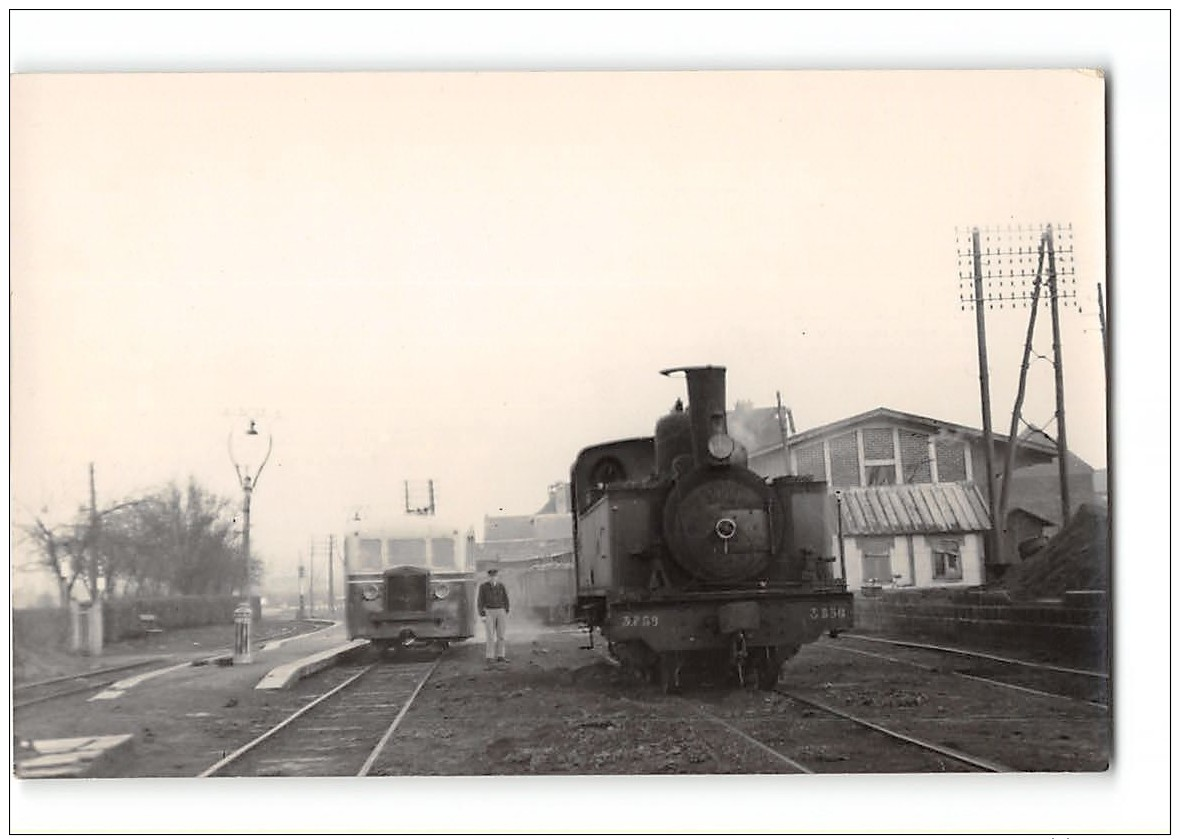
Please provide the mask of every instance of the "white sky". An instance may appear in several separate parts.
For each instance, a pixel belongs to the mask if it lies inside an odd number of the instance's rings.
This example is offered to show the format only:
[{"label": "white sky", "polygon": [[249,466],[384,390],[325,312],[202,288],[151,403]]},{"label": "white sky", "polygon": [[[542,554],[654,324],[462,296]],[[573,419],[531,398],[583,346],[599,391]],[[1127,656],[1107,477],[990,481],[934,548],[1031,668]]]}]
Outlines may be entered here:
[{"label": "white sky", "polygon": [[[661,367],[709,363],[729,366],[729,397],[771,406],[779,389],[802,429],[881,405],[980,427],[975,318],[959,309],[955,227],[1056,222],[1074,225],[1080,310],[1062,313],[1070,448],[1096,467],[1106,466],[1104,388],[1095,286],[1105,278],[1104,82],[1092,72],[861,72],[16,76],[11,87],[11,493],[14,524],[43,509],[64,516],[86,499],[86,463],[95,462],[100,504],[191,475],[220,494],[237,497],[225,438],[254,414],[274,436],[274,452],[255,497],[252,544],[273,578],[292,574],[311,537],[340,531],[350,509],[400,509],[403,479],[435,478],[440,515],[479,528],[484,514],[533,512],[584,444],[647,433],[684,386],[656,375]],[[302,17],[292,31],[252,15],[218,26],[158,15],[140,50],[114,17],[108,42],[92,36],[97,20],[76,14],[72,23],[39,21],[60,40],[14,40],[14,70],[107,70],[122,47],[125,69],[435,69],[1017,66],[1112,68],[1104,37],[1118,40],[1127,75],[1113,77],[1115,152],[1139,145],[1165,162],[1166,123],[1148,121],[1159,93],[1132,84],[1164,66],[1136,45],[1166,33],[1142,17],[1118,31],[1116,16],[1074,17],[1075,37],[1044,19],[840,16],[663,19],[657,36],[579,16],[538,49],[539,23],[501,33],[484,17],[401,18],[396,29]],[[995,430],[1006,434],[1028,310],[988,315]],[[1130,337],[1134,315],[1161,311],[1146,271],[1122,271],[1112,315]],[[1052,370],[1034,362],[1025,416],[1046,423],[1053,413]],[[1035,60],[988,61],[987,46],[1002,42]],[[823,51],[845,38],[862,44],[842,61]],[[1037,351],[1050,355],[1047,312],[1038,325]],[[394,49],[408,56],[401,64],[368,60]],[[1154,222],[1125,211],[1125,228]]]},{"label": "white sky", "polygon": [[[339,531],[352,504],[375,512],[402,508],[402,481],[435,478],[440,513],[478,526],[486,512],[532,513],[584,444],[648,432],[684,386],[656,375],[661,367],[708,362],[730,367],[729,396],[771,406],[779,389],[803,428],[882,405],[980,426],[975,319],[959,309],[955,225],[1060,222],[1074,225],[1084,312],[1065,314],[1067,421],[1073,448],[1095,466],[1105,464],[1102,366],[1095,288],[1104,279],[1103,81],[1093,72],[969,73],[818,73],[67,75],[15,77],[12,89],[13,495],[27,509],[85,501],[86,463],[93,459],[104,500],[190,473],[211,489],[235,494],[225,439],[250,410],[274,433],[275,450],[255,496],[253,546],[274,575],[290,571],[310,537]],[[988,323],[996,428],[1006,432],[1027,314],[1008,310]],[[1026,415],[1043,424],[1054,413],[1051,366],[1036,365]],[[1048,317],[1043,317],[1039,350],[1049,354]]]}]

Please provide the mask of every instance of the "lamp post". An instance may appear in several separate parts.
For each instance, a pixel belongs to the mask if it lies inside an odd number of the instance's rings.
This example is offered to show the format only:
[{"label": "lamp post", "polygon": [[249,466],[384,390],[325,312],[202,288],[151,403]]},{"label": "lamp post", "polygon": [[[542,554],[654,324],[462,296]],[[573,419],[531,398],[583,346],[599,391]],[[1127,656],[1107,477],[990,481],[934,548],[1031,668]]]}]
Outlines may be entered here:
[{"label": "lamp post", "polygon": [[254,420],[250,420],[243,439],[239,442],[236,450],[232,431],[227,442],[230,458],[243,491],[243,557],[245,574],[243,590],[246,600],[235,609],[234,664],[252,664],[253,597],[254,589],[251,565],[250,538],[250,521],[252,494],[256,488],[259,476],[269,457],[273,443],[272,435],[267,434],[265,453],[261,454],[261,438]]}]

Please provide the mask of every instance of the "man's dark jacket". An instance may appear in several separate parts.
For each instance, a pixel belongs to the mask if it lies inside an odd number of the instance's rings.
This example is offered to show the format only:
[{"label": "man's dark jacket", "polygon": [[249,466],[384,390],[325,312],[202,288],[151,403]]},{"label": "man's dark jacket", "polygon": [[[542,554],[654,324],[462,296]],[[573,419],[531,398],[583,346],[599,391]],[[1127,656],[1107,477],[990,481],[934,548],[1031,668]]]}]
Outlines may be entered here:
[{"label": "man's dark jacket", "polygon": [[477,598],[477,608],[481,617],[485,615],[487,608],[503,608],[507,613],[509,609],[509,598],[505,586],[497,581],[487,580],[479,586]]}]

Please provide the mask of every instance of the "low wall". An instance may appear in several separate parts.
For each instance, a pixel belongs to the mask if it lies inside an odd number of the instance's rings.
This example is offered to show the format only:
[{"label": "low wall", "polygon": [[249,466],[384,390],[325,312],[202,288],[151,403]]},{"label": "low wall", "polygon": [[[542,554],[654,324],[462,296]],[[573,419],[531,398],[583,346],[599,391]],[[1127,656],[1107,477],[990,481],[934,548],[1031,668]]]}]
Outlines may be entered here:
[{"label": "low wall", "polygon": [[1078,662],[1097,667],[1104,666],[1108,657],[1108,610],[1103,606],[1078,607],[1046,602],[1024,603],[987,602],[988,599],[1002,599],[988,594],[909,591],[884,589],[876,596],[857,594],[855,602],[855,625],[857,629],[907,639],[952,642],[971,647],[1051,656],[1055,659]]},{"label": "low wall", "polygon": [[[191,627],[234,623],[233,613],[242,598],[235,597],[175,597],[143,598],[111,601],[103,604],[103,637],[106,643],[139,636],[142,631],[139,615],[151,614],[156,617],[157,626],[165,630]],[[12,610],[12,640],[14,644],[31,648],[63,648],[69,646],[71,635],[71,618],[68,609],[52,608]],[[256,596],[252,601],[255,622],[261,620],[260,599]]]},{"label": "low wall", "polygon": [[[154,614],[158,628],[171,629],[234,623],[234,610],[243,600],[237,596],[203,597],[188,597],[139,598],[131,600],[118,600],[104,603],[104,638],[109,642],[139,635],[142,630],[139,615]],[[255,622],[260,621],[261,617],[259,597],[254,597],[252,601]]]}]

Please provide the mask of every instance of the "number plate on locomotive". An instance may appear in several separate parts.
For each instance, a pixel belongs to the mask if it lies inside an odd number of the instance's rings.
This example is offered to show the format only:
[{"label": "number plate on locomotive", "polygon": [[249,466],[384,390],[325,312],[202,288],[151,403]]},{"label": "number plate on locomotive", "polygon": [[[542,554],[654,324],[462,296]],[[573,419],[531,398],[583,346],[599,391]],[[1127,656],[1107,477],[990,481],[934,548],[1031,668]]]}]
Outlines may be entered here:
[{"label": "number plate on locomotive", "polygon": [[814,606],[810,608],[808,616],[812,620],[837,619],[845,619],[849,617],[849,609],[843,606],[821,607]]},{"label": "number plate on locomotive", "polygon": [[659,615],[641,615],[625,614],[620,616],[618,625],[624,627],[654,627],[659,625]]}]

